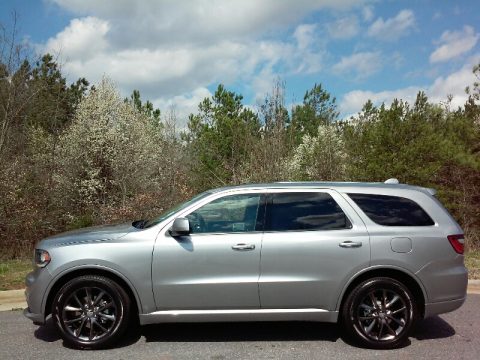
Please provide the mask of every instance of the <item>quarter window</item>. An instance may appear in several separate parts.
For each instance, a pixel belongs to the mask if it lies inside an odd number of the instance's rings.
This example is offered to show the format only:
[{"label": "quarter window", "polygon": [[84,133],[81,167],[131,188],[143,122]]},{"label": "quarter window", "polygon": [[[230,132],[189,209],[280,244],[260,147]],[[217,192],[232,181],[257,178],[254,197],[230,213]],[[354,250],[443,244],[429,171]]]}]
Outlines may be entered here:
[{"label": "quarter window", "polygon": [[329,230],[350,228],[351,224],[343,211],[331,196],[327,193],[316,192],[304,193],[278,193],[272,195],[271,203],[268,206],[267,230],[274,231],[305,230]]},{"label": "quarter window", "polygon": [[[263,218],[260,209],[262,194],[240,194],[227,196],[214,200],[198,209],[186,216],[190,223],[191,233],[238,233],[262,230],[263,224]],[[257,226],[257,218],[259,223]]]},{"label": "quarter window", "polygon": [[348,194],[349,196],[371,220],[378,224],[386,226],[429,226],[434,225],[434,222],[428,214],[415,202],[409,199],[401,197],[383,195],[365,194]]}]

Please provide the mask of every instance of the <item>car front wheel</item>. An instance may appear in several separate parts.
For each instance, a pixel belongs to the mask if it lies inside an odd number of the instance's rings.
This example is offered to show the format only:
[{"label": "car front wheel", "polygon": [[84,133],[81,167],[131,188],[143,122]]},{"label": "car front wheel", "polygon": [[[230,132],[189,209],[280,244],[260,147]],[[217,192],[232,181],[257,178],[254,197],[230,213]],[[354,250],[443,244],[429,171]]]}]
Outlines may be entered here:
[{"label": "car front wheel", "polygon": [[398,347],[405,343],[418,315],[416,303],[407,287],[395,279],[383,277],[378,277],[361,282],[351,291],[346,300],[342,312],[342,324],[348,335],[356,342],[363,346],[379,349],[390,349]]},{"label": "car front wheel", "polygon": [[53,303],[52,316],[56,326],[66,343],[77,348],[96,349],[110,346],[118,340],[124,333],[128,324],[130,311],[130,300],[124,289],[111,279],[103,276],[85,275],[73,279],[66,283],[57,293]]}]

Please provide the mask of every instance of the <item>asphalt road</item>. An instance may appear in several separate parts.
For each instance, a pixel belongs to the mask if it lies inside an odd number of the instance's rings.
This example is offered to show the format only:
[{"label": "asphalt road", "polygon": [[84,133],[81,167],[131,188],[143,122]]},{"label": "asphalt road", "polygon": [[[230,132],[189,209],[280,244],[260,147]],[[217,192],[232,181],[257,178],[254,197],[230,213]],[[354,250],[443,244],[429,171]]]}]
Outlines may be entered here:
[{"label": "asphalt road", "polygon": [[454,312],[424,320],[419,324],[408,345],[400,349],[385,351],[377,351],[357,348],[344,342],[336,325],[330,324],[284,322],[280,323],[231,323],[209,324],[168,324],[147,326],[132,334],[116,348],[102,351],[83,351],[66,348],[56,333],[50,320],[46,326],[36,327],[18,311],[0,312],[0,359],[121,359],[135,360],[148,359],[250,359],[314,359],[318,358],[361,359],[383,358],[387,355],[389,359],[480,359],[480,295],[469,295],[463,307]]}]

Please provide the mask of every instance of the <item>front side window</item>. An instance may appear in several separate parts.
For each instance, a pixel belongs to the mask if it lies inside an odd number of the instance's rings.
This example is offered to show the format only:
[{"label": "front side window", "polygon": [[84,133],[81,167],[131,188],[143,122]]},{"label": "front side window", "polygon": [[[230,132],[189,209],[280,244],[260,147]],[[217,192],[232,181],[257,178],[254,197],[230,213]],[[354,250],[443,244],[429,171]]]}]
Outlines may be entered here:
[{"label": "front side window", "polygon": [[295,192],[293,193],[281,193],[273,194],[270,202],[268,206],[266,231],[272,231],[312,230],[330,230],[351,228],[351,224],[345,214],[330,194],[318,192],[302,193]]},{"label": "front side window", "polygon": [[372,221],[378,224],[386,226],[430,226],[435,224],[429,215],[414,201],[406,198],[394,196],[367,194],[356,194],[350,193],[348,195]]},{"label": "front side window", "polygon": [[214,200],[198,209],[186,216],[190,223],[191,233],[235,233],[248,232],[260,230],[263,225],[263,220],[261,220],[261,194],[240,194],[227,196]]}]

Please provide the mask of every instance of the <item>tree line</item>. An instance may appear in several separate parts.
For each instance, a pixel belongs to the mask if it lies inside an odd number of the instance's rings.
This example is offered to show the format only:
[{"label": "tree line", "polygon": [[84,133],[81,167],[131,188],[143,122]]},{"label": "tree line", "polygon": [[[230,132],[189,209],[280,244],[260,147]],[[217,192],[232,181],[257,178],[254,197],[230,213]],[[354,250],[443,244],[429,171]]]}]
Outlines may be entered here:
[{"label": "tree line", "polygon": [[[136,89],[129,98],[122,98],[114,83],[107,78],[92,86],[84,77],[69,85],[55,59],[48,53],[33,63],[4,33],[0,61],[0,243],[4,259],[29,255],[35,242],[50,234],[85,226],[152,217],[174,204],[208,188],[243,183],[281,181],[383,181],[394,176],[404,183],[437,188],[439,197],[465,229],[469,248],[480,248],[480,86],[477,82],[467,88],[468,100],[462,107],[452,108],[449,99],[440,104],[433,103],[420,91],[412,104],[398,99],[377,107],[369,100],[358,114],[348,119],[340,119],[336,99],[319,83],[307,90],[302,102],[288,109],[285,103],[285,83],[278,81],[272,84],[272,91],[254,108],[246,106],[241,95],[219,85],[212,97],[206,98],[199,104],[197,112],[190,115],[185,129],[178,129],[174,110],[160,112],[151,102],[143,100]],[[472,70],[479,79],[480,65]]]}]

